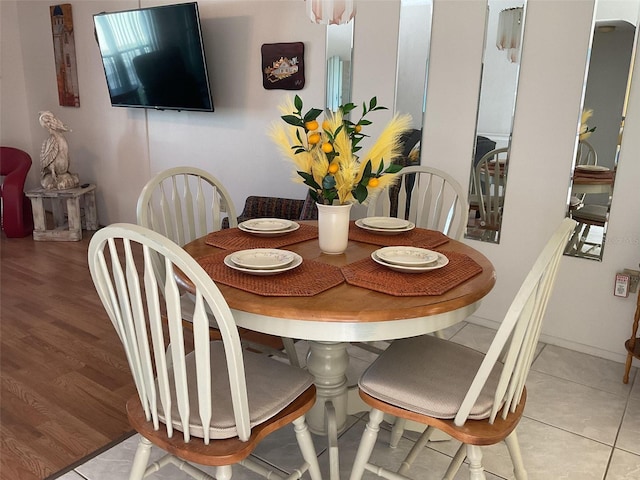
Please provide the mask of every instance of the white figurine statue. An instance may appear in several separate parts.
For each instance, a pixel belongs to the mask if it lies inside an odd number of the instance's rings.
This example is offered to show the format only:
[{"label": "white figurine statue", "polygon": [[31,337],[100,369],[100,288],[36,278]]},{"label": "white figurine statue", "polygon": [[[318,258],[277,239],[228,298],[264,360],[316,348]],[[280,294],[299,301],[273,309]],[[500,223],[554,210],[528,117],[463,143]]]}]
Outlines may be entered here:
[{"label": "white figurine statue", "polygon": [[67,142],[62,133],[63,132],[72,131],[58,119],[49,111],[39,112],[39,121],[40,125],[48,130],[50,134],[43,144],[40,155],[41,167],[41,184],[45,189],[52,190],[62,190],[77,187],[80,182],[77,174],[68,173],[69,163],[69,155]]}]

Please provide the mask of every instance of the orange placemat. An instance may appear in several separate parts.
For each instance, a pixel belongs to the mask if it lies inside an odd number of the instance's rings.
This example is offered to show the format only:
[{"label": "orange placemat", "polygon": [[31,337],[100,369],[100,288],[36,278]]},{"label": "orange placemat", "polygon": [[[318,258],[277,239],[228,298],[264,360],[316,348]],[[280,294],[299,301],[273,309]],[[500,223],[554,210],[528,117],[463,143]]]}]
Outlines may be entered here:
[{"label": "orange placemat", "polygon": [[265,237],[252,235],[236,228],[225,229],[218,231],[209,233],[206,237],[205,242],[209,245],[229,250],[237,250],[255,248],[278,248],[313,239],[318,237],[318,229],[315,225],[300,224],[300,228],[294,232],[278,237]]},{"label": "orange placemat", "polygon": [[275,275],[267,276],[257,276],[234,270],[223,263],[224,258],[231,252],[221,252],[196,259],[214,281],[249,292],[265,296],[313,296],[340,284],[345,281],[339,267],[334,266],[310,260],[304,260],[300,266],[292,270]]},{"label": "orange placemat", "polygon": [[351,222],[349,228],[349,238],[350,240],[384,246],[412,246],[422,248],[432,249],[448,242],[449,238],[441,232],[437,231],[420,228],[414,228],[413,230],[394,235],[389,235],[379,234],[362,229],[355,225],[355,222]]},{"label": "orange placemat", "polygon": [[391,270],[375,262],[370,258],[363,259],[341,268],[342,272],[347,283],[379,292],[397,296],[441,295],[478,274],[482,272],[482,267],[467,255],[461,253],[444,251],[440,252],[448,257],[449,262],[446,266],[439,269],[421,273],[404,273]]}]

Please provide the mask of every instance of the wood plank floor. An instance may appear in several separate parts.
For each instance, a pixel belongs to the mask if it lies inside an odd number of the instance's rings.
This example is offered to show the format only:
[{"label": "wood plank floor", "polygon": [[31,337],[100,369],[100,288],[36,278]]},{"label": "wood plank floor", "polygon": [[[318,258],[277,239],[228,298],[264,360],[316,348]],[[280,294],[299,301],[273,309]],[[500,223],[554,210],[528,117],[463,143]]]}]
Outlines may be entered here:
[{"label": "wood plank floor", "polygon": [[81,242],[35,242],[32,238],[8,239],[3,235],[0,241],[0,316],[0,428],[1,444],[0,479],[41,480],[96,450],[130,430],[124,409],[125,402],[135,391],[121,344],[96,294],[88,269],[86,256],[90,235],[85,234]]},{"label": "wood plank floor", "polygon": [[[31,237],[10,240],[0,233],[0,480],[41,480],[86,456],[130,431],[124,408],[125,402],[135,391],[121,344],[97,296],[88,270],[87,255],[90,233],[85,232],[83,240],[76,242],[35,242]],[[272,339],[252,337],[252,340],[272,344]]]}]

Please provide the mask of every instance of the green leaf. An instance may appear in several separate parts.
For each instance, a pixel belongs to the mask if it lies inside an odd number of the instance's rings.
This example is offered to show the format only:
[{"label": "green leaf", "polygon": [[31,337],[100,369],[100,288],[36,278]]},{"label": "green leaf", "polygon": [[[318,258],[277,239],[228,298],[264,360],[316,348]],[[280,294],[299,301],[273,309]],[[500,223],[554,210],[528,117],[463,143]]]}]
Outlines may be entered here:
[{"label": "green leaf", "polygon": [[307,149],[305,149],[301,147],[292,147],[297,149],[295,151],[294,153],[297,154],[299,154],[307,151],[305,150]]},{"label": "green leaf", "polygon": [[303,102],[301,98],[297,95],[295,95],[294,101],[294,105],[295,107],[298,111],[298,113],[301,112],[301,111],[303,107]]},{"label": "green leaf", "polygon": [[343,130],[344,126],[342,125],[340,125],[336,130],[333,135],[332,138],[333,139]]},{"label": "green leaf", "polygon": [[391,163],[387,168],[384,173],[394,174],[402,170],[403,166],[402,165]]},{"label": "green leaf", "polygon": [[343,115],[346,115],[356,108],[356,106],[355,104],[351,102],[341,106],[340,109],[342,111]]},{"label": "green leaf", "polygon": [[385,162],[381,161],[378,167],[378,169],[376,175],[376,176],[380,176],[382,173],[382,172],[384,165],[384,163]]},{"label": "green leaf", "polygon": [[372,123],[373,122],[365,119],[361,119],[359,122],[359,125],[371,125]]},{"label": "green leaf", "polygon": [[368,160],[365,166],[363,173],[363,178],[367,178],[367,179],[371,177],[372,165],[371,160]]},{"label": "green leaf", "polygon": [[322,203],[321,202],[320,198],[316,190],[311,190],[310,188],[309,193],[310,195],[313,200],[318,203]]},{"label": "green leaf", "polygon": [[353,194],[356,200],[360,203],[362,203],[367,198],[368,194],[368,190],[364,184],[360,183],[359,183],[353,192]]},{"label": "green leaf", "polygon": [[377,104],[377,97],[373,96],[375,97],[372,97],[369,103],[369,110],[373,110],[376,108]]},{"label": "green leaf", "polygon": [[298,117],[294,115],[285,115],[281,117],[286,123],[297,127],[304,127],[304,122]]},{"label": "green leaf", "polygon": [[296,130],[296,137],[297,139],[300,143],[301,145],[303,142],[300,134],[300,130]]},{"label": "green leaf", "polygon": [[301,171],[297,171],[298,174],[304,179],[304,183],[309,186],[317,190],[321,189],[321,186],[317,183],[312,175],[306,172]]},{"label": "green leaf", "polygon": [[313,108],[307,112],[304,116],[304,119],[303,119],[305,123],[316,119],[322,112],[322,110],[314,108]]}]

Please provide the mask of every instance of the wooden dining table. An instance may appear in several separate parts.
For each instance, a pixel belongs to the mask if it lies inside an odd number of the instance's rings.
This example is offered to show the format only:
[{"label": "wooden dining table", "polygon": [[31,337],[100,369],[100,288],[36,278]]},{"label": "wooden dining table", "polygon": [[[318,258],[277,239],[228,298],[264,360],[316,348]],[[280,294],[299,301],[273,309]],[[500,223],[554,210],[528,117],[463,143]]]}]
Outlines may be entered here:
[{"label": "wooden dining table", "polygon": [[[484,255],[470,246],[439,233],[419,229],[395,235],[372,235],[359,229],[352,222],[347,250],[341,255],[325,255],[319,250],[316,222],[299,222],[307,234],[296,239],[292,233],[289,241],[287,237],[265,238],[255,237],[236,228],[215,232],[183,246],[211,275],[231,308],[238,326],[262,333],[310,341],[306,365],[308,370],[314,377],[317,389],[317,400],[314,408],[306,415],[311,432],[334,437],[345,428],[349,411],[346,373],[349,361],[347,343],[398,339],[430,333],[446,328],[466,319],[478,309],[481,301],[493,288],[496,277],[494,267]],[[275,247],[298,253],[303,259],[302,265],[294,270],[269,277],[259,277],[234,271],[223,263],[225,256],[239,248]],[[410,245],[433,249],[448,257],[451,262],[440,270],[421,273],[394,272],[372,261],[371,252],[385,245]],[[452,281],[459,272],[469,277],[452,287]],[[307,281],[315,288],[322,291],[313,292],[303,290]],[[270,293],[257,292],[260,287]]]}]

